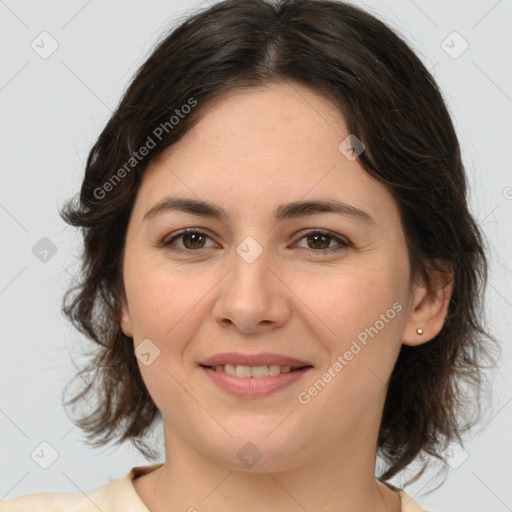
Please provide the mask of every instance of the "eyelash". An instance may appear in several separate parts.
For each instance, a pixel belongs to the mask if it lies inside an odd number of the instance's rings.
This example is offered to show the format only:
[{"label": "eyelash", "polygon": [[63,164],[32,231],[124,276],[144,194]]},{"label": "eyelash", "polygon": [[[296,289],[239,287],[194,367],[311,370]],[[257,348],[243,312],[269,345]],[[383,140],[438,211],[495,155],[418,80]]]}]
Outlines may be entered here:
[{"label": "eyelash", "polygon": [[[301,248],[308,253],[317,253],[326,254],[338,251],[353,246],[348,242],[338,237],[331,232],[325,230],[317,229],[315,230],[311,230],[303,234],[297,241],[299,241],[311,235],[323,235],[339,243],[340,246],[323,249],[317,249]],[[169,239],[165,239],[161,242],[160,246],[176,252],[189,253],[196,253],[205,248],[194,249],[180,248],[172,247],[172,243],[176,240],[188,234],[197,234],[211,239],[211,237],[206,233],[200,230],[193,228],[187,228],[179,232]]]}]

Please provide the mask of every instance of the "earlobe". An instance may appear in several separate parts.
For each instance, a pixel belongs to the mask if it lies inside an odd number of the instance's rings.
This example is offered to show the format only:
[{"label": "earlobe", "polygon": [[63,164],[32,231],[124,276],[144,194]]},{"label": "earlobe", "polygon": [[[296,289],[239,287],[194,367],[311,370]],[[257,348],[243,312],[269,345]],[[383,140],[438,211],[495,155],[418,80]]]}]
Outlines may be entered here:
[{"label": "earlobe", "polygon": [[128,337],[133,338],[133,332],[131,320],[128,310],[126,299],[122,299],[121,302],[122,306],[121,313],[120,326],[124,334]]},{"label": "earlobe", "polygon": [[453,290],[453,272],[430,271],[430,283],[424,283],[414,289],[413,300],[410,313],[404,328],[403,341],[404,345],[416,346],[429,341],[439,334],[444,324],[447,314]]}]

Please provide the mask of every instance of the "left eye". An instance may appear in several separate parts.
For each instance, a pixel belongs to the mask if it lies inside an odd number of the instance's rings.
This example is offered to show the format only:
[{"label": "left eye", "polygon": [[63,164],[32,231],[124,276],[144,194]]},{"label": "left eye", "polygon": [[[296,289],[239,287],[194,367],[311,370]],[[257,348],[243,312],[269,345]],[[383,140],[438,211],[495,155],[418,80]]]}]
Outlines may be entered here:
[{"label": "left eye", "polygon": [[[317,231],[311,231],[303,235],[299,240],[307,239],[307,243],[313,243],[313,252],[317,252],[320,251],[325,252],[329,252],[342,249],[351,245],[348,242],[340,238],[329,232],[316,230]],[[333,247],[329,247],[331,241],[335,241],[338,245]],[[308,246],[305,250],[311,250]]]},{"label": "left eye", "polygon": [[[304,234],[297,241],[306,239],[306,243],[313,244],[312,247],[305,247],[306,251],[315,252],[330,252],[334,250],[339,250],[350,246],[350,243],[336,236],[330,232],[321,230],[313,230]],[[187,229],[178,233],[171,238],[163,241],[161,245],[167,247],[173,250],[193,252],[197,250],[205,248],[204,242],[208,239],[212,239],[205,233],[195,229]],[[173,248],[174,242],[182,238],[184,247]],[[332,241],[336,242],[338,246],[329,247]]]}]

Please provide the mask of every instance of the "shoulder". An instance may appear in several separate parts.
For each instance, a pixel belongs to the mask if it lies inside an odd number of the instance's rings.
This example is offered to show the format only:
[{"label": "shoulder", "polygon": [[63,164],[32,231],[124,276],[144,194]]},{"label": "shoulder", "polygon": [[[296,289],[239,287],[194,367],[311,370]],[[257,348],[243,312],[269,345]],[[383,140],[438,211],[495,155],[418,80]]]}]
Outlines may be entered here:
[{"label": "shoulder", "polygon": [[38,492],[0,501],[0,512],[41,512],[46,511],[59,512],[79,510],[82,512],[97,511],[97,507],[83,495],[77,493],[65,492]]},{"label": "shoulder", "polygon": [[65,492],[39,492],[25,495],[6,500],[0,500],[0,512],[96,512],[100,511],[105,512],[149,512],[136,492],[132,482],[133,474],[139,474],[140,470],[147,471],[151,468],[143,468],[134,468],[123,478],[111,480],[106,484],[91,491],[83,493]]},{"label": "shoulder", "polygon": [[401,488],[397,487],[389,482],[380,478],[379,481],[393,491],[399,494],[401,503],[401,512],[428,512],[423,508],[411,497]]},{"label": "shoulder", "polygon": [[[429,512],[426,510],[403,490],[400,490],[400,494],[402,505],[402,512]],[[2,512],[1,510],[0,508],[0,512]]]}]

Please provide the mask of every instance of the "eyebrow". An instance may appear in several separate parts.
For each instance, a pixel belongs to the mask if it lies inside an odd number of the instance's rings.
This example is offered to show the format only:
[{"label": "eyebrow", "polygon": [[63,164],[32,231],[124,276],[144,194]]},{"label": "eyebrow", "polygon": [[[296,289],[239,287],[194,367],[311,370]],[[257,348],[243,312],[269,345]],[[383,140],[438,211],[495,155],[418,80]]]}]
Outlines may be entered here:
[{"label": "eyebrow", "polygon": [[[276,222],[284,220],[297,218],[320,213],[334,213],[344,215],[371,225],[376,224],[375,220],[371,217],[369,213],[354,206],[332,199],[328,200],[320,200],[298,201],[280,205],[274,212],[274,218]],[[148,210],[141,221],[146,222],[166,212],[173,211],[180,211],[194,215],[213,218],[228,224],[229,217],[226,211],[221,207],[213,203],[193,199],[173,197],[165,197]]]}]

